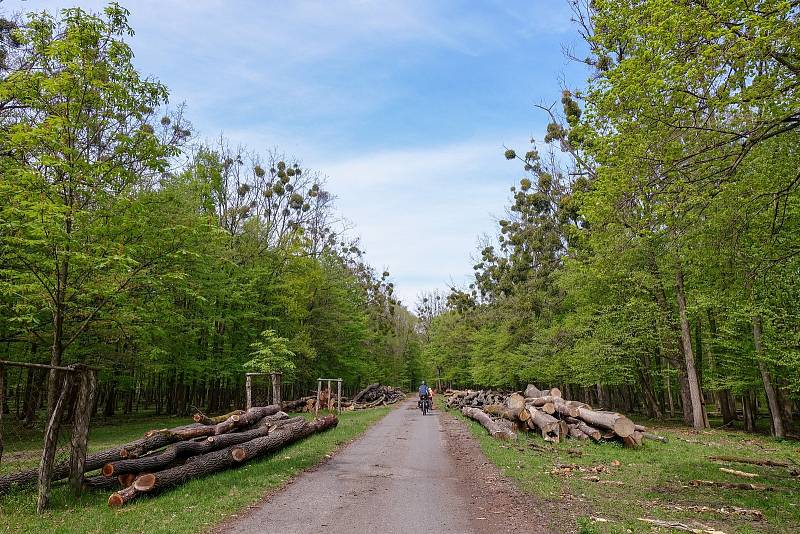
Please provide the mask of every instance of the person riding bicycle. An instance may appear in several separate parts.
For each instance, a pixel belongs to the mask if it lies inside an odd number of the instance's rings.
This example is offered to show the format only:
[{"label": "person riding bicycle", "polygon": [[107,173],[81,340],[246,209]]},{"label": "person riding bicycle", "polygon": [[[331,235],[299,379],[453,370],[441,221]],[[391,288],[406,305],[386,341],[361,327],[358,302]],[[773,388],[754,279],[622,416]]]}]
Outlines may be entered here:
[{"label": "person riding bicycle", "polygon": [[425,400],[430,400],[430,390],[423,380],[418,390],[419,394],[419,399],[418,404],[421,408],[421,403]]}]

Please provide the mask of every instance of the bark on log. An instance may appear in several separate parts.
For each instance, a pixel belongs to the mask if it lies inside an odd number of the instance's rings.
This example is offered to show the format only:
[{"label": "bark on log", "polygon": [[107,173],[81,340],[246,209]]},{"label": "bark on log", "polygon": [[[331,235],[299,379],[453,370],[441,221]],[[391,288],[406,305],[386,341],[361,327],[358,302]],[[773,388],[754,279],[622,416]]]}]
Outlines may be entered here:
[{"label": "bark on log", "polygon": [[703,486],[716,487],[726,489],[756,490],[763,491],[772,491],[774,488],[767,487],[759,484],[745,483],[734,483],[705,480],[693,480],[689,482],[689,486]]},{"label": "bark on log", "polygon": [[215,425],[223,422],[235,415],[242,415],[246,412],[243,410],[235,410],[226,414],[212,417],[207,416],[201,412],[198,412],[194,414],[193,418],[195,422],[205,425]]},{"label": "bark on log", "polygon": [[570,424],[574,424],[577,428],[579,430],[589,437],[594,441],[600,441],[603,436],[601,431],[589,425],[583,421],[579,419],[570,417],[566,417],[565,420]]},{"label": "bark on log", "polygon": [[359,402],[361,398],[371,391],[380,387],[380,383],[374,383],[369,385],[362,390],[352,398],[352,402],[355,403]]},{"label": "bark on log", "polygon": [[741,457],[725,456],[710,456],[709,459],[719,461],[735,463],[739,463],[771,467],[791,467],[790,463],[781,461],[765,460],[753,459]]},{"label": "bark on log", "polygon": [[665,444],[669,442],[667,438],[653,433],[645,432],[644,431],[643,436],[643,438],[651,440],[658,441]]},{"label": "bark on log", "polygon": [[102,469],[102,475],[109,477],[132,473],[142,473],[162,470],[177,460],[214,451],[267,435],[290,424],[296,425],[305,421],[303,417],[298,416],[277,427],[271,426],[261,426],[252,430],[242,432],[225,434],[217,436],[210,436],[200,441],[184,441],[173,444],[159,454],[145,456],[141,458],[117,461],[106,464]]},{"label": "bark on log", "polygon": [[568,424],[569,432],[569,436],[581,440],[588,440],[589,436],[579,429],[577,424]]},{"label": "bark on log", "polygon": [[533,384],[528,384],[525,390],[524,395],[526,398],[531,397],[535,398],[536,397],[540,397],[546,394],[540,390]]},{"label": "bark on log", "polygon": [[525,406],[525,397],[524,397],[518,393],[513,393],[507,398],[506,403],[509,408],[514,409],[520,411],[524,410]]},{"label": "bark on log", "polygon": [[644,434],[645,433],[636,431],[628,436],[622,437],[623,443],[626,448],[637,448],[641,447]]},{"label": "bark on log", "polygon": [[532,406],[526,408],[531,417],[527,422],[528,426],[532,429],[539,429],[544,439],[553,442],[558,442],[561,429],[557,419],[543,412]]},{"label": "bark on log", "polygon": [[188,480],[206,475],[239,465],[242,462],[247,461],[281,448],[293,442],[319,431],[336,426],[338,421],[335,415],[329,415],[296,427],[286,426],[266,436],[206,454],[191,457],[184,465],[161,471],[140,475],[131,487],[132,496],[122,492],[118,492],[109,498],[109,506],[120,506],[134,499],[144,493],[155,493],[180,484]]},{"label": "bark on log", "polygon": [[484,411],[489,414],[497,416],[513,422],[519,421],[519,415],[522,409],[515,409],[499,404],[490,404],[485,406],[484,407]]},{"label": "bark on log", "polygon": [[466,416],[477,421],[495,438],[505,440],[511,440],[516,439],[516,434],[503,428],[494,421],[483,411],[477,408],[467,407],[466,406],[462,408],[462,413]]},{"label": "bark on log", "polygon": [[593,426],[612,431],[619,436],[623,438],[630,436],[635,432],[635,426],[633,422],[625,416],[615,412],[595,411],[584,408],[580,408],[578,417],[587,423]]}]

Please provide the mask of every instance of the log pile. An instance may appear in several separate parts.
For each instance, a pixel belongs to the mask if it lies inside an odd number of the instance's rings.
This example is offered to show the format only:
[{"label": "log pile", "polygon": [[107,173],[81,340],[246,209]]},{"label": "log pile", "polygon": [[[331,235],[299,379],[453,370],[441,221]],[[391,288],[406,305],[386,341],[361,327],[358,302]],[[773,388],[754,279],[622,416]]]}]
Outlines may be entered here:
[{"label": "log pile", "polygon": [[595,409],[585,403],[563,399],[559,389],[541,390],[533,385],[528,385],[524,392],[507,393],[490,390],[445,391],[445,405],[449,408],[457,408],[466,416],[477,421],[488,430],[490,434],[500,439],[514,439],[516,431],[527,430],[537,432],[547,441],[557,443],[563,439],[570,438],[596,441],[617,441],[631,448],[640,447],[644,438],[662,441],[666,438],[649,433],[645,427],[636,424],[623,414]]},{"label": "log pile", "polygon": [[363,409],[393,404],[405,398],[405,394],[399,389],[377,383],[372,383],[358,393],[350,400],[346,402],[343,400],[342,406],[348,409],[353,410]]},{"label": "log pile", "polygon": [[[193,424],[167,429],[150,430],[140,439],[86,456],[84,473],[89,474],[100,469],[100,475],[84,477],[84,489],[114,491],[108,500],[109,506],[121,506],[144,494],[153,494],[191,479],[235,467],[320,431],[336,426],[338,421],[334,414],[310,421],[301,416],[291,418],[281,410],[284,404],[250,408],[246,411],[239,410],[218,417],[209,417],[201,413],[195,414]],[[33,485],[37,479],[37,469],[0,476],[0,496],[14,487]],[[66,478],[69,473],[69,466],[65,464],[54,467],[54,481]]]}]

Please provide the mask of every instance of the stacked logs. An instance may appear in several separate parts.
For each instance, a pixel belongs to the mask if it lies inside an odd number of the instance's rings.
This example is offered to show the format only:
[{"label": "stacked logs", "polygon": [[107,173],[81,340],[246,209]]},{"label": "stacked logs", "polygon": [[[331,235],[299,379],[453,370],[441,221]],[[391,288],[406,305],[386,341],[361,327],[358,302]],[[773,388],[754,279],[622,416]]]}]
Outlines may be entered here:
[{"label": "stacked logs", "polygon": [[[138,440],[86,456],[85,474],[100,469],[100,475],[84,477],[84,488],[98,490],[115,490],[108,499],[109,506],[121,506],[145,494],[154,494],[164,489],[178,485],[188,480],[238,466],[310,435],[337,426],[338,420],[334,414],[310,421],[301,416],[292,418],[280,409],[284,405],[271,405],[233,412],[212,418],[198,412],[194,417],[195,423],[169,429],[151,430]],[[0,476],[0,496],[13,487],[35,484],[37,477],[37,469]],[[64,479],[69,473],[68,465],[59,465],[54,468],[54,480]]]},{"label": "stacked logs", "polygon": [[405,398],[405,394],[399,389],[388,386],[381,385],[380,383],[374,383],[369,385],[353,396],[352,400],[347,402],[343,402],[342,406],[348,409],[353,410],[363,409],[393,404]]},{"label": "stacked logs", "polygon": [[547,441],[556,443],[569,437],[581,440],[604,441],[618,441],[631,448],[640,447],[644,438],[664,441],[662,437],[648,433],[645,427],[638,425],[622,414],[594,409],[585,403],[563,399],[560,391],[556,388],[543,391],[530,384],[525,391],[506,394],[494,391],[445,391],[446,407],[459,408],[464,415],[477,421],[488,430],[490,434],[500,439],[514,439],[516,431],[528,430],[537,432]]}]

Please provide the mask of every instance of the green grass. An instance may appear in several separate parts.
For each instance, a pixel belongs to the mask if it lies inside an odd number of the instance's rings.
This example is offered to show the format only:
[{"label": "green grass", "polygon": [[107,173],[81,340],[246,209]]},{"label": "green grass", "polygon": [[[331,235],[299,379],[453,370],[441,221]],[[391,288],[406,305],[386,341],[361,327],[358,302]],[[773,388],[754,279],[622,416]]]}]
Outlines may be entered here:
[{"label": "green grass", "polygon": [[[534,433],[521,433],[517,443],[511,444],[495,440],[477,423],[464,417],[455,410],[450,410],[466,421],[488,458],[494,463],[523,490],[552,501],[570,499],[575,506],[563,507],[578,511],[569,519],[579,532],[651,532],[650,527],[636,518],[640,517],[679,521],[690,525],[697,522],[728,533],[771,532],[800,533],[800,478],[791,474],[789,469],[725,463],[708,460],[709,455],[722,455],[788,461],[800,465],[800,445],[796,442],[784,441],[737,431],[711,430],[699,434],[682,427],[653,427],[653,431],[669,438],[667,444],[647,440],[641,449],[626,449],[615,443],[595,443],[570,439],[552,447]],[[771,487],[776,491],[729,490],[707,487],[684,487],[696,479],[732,482],[750,482]],[[676,508],[690,505],[719,509],[724,506],[760,510],[765,517],[761,522],[712,512],[700,512]],[[574,464],[585,469],[601,465],[608,470],[598,473],[572,470],[570,474],[553,472],[557,464]],[[749,479],[721,472],[720,467],[758,474],[759,478]],[[587,476],[598,476],[602,482],[584,480]],[[548,451],[536,450],[532,445],[547,447]],[[621,462],[619,467],[612,467],[613,460]],[[609,521],[601,523],[593,519],[599,517]]]},{"label": "green grass", "polygon": [[[35,516],[35,491],[22,490],[0,498],[0,533],[104,533],[108,532],[145,533],[191,533],[207,530],[228,516],[256,502],[271,490],[279,487],[294,475],[320,462],[325,456],[364,432],[371,425],[388,413],[389,407],[353,412],[342,412],[337,428],[310,437],[268,456],[237,469],[225,471],[200,479],[196,479],[152,498],[144,497],[123,508],[110,509],[107,504],[108,492],[88,493],[79,500],[74,499],[64,484],[54,488],[49,512],[40,517]],[[92,431],[89,442],[94,451],[135,439],[150,429],[184,424],[186,419],[166,418],[132,421],[120,425],[99,426]],[[32,438],[30,442],[35,447],[36,440]]]}]

